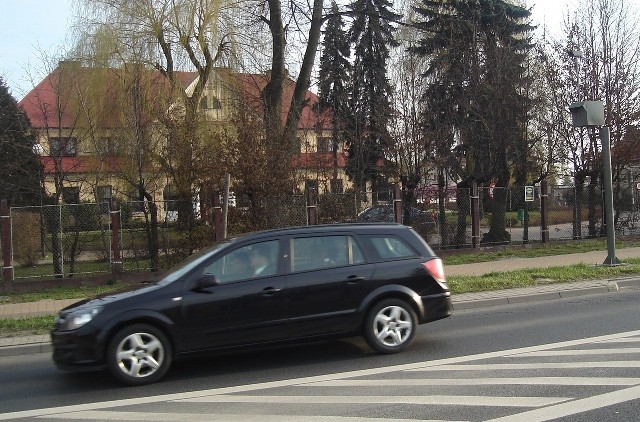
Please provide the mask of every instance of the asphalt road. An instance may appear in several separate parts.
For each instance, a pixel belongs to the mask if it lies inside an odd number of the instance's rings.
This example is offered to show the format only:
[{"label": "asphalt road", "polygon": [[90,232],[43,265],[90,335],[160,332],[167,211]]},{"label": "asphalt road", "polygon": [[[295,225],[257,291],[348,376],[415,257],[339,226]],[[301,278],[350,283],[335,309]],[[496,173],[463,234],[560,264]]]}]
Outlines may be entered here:
[{"label": "asphalt road", "polygon": [[[503,385],[484,387],[483,394],[495,398],[489,403],[471,405],[479,393],[467,385],[460,387],[429,385],[444,374],[428,369],[415,372],[405,369],[453,362],[503,365],[514,361],[514,357],[533,347],[543,350],[559,348],[550,343],[577,341],[582,348],[597,348],[602,340],[579,340],[587,338],[630,332],[640,329],[640,288],[628,287],[616,292],[575,298],[469,310],[456,312],[452,318],[421,326],[414,347],[398,355],[380,356],[372,353],[360,339],[354,339],[233,355],[208,357],[175,364],[167,377],[157,384],[141,387],[121,387],[105,373],[69,374],[56,370],[46,354],[0,358],[0,419],[13,419],[24,414],[10,413],[34,409],[49,409],[32,415],[49,415],[62,411],[61,406],[87,404],[74,410],[105,410],[109,412],[76,414],[88,419],[126,420],[128,413],[107,415],[110,411],[132,412],[149,417],[151,413],[174,414],[176,419],[156,417],[150,420],[181,420],[177,414],[192,421],[211,420],[211,412],[295,415],[292,420],[306,420],[313,416],[354,416],[391,419],[490,420],[534,409],[517,407],[518,400],[540,400],[554,410],[563,406],[552,402],[570,396],[575,403],[589,402],[591,396],[603,395],[602,386],[558,387],[511,387]],[[347,383],[322,390],[308,388],[302,401],[323,396],[329,401],[356,395],[362,403],[306,405],[296,402],[294,386],[318,381],[318,376],[333,374],[325,379],[352,379],[355,370],[362,370],[362,378],[372,380],[374,387],[352,387]],[[622,400],[614,405],[606,404],[584,413],[573,414],[559,420],[584,421],[626,421],[635,419],[640,409],[640,399]],[[193,392],[244,385],[239,391],[252,390],[251,396],[242,395],[239,403],[225,395],[218,404],[199,400]],[[620,377],[640,378],[640,366],[625,368],[581,368],[581,376]],[[377,390],[376,400],[392,400],[391,404],[371,403],[361,398],[372,391]],[[420,401],[446,396],[453,403],[437,405]],[[593,356],[563,357],[560,362],[593,361]],[[476,379],[491,378],[495,373],[479,370],[471,376]],[[295,396],[291,402],[281,402],[270,395],[275,392],[278,396]],[[446,372],[448,378],[465,378],[458,372]],[[598,358],[601,362],[622,359],[605,355]],[[405,384],[414,379],[427,380],[413,387]],[[533,369],[526,376],[541,376],[542,369]],[[457,403],[452,398],[464,394],[466,403]],[[558,369],[553,375],[566,375],[569,369]],[[640,361],[637,353],[626,361]],[[97,404],[106,401],[117,401],[108,406]],[[278,388],[273,388],[273,381],[283,381]],[[520,364],[536,360],[524,357]],[[255,397],[264,394],[264,403]],[[255,420],[270,420],[264,415]],[[501,405],[497,397],[507,401]],[[74,414],[63,416],[73,420]],[[534,416],[521,420],[537,420]],[[409,402],[396,403],[401,398]]]}]

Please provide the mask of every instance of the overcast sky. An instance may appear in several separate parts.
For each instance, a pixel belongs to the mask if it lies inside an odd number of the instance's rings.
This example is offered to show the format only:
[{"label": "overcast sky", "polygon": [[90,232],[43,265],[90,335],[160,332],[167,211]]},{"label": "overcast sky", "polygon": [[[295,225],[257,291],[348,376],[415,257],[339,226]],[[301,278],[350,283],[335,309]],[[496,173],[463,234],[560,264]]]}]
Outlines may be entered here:
[{"label": "overcast sky", "polygon": [[[36,77],[37,82],[45,76],[46,70],[42,57],[43,53],[48,57],[56,57],[64,43],[73,14],[72,7],[73,0],[0,0],[0,76],[4,79],[12,94],[19,101],[33,86],[30,77]],[[540,26],[545,22],[548,27],[557,28],[567,7],[566,3],[575,4],[576,0],[527,0],[528,4],[533,4],[533,21]]]}]

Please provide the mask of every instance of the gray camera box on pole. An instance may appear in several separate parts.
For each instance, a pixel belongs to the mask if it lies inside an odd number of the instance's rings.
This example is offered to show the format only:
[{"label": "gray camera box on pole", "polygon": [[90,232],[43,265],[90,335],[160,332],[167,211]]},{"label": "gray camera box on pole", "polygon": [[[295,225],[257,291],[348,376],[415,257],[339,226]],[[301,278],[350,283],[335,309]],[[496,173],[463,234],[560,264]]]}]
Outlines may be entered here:
[{"label": "gray camera box on pole", "polygon": [[582,101],[571,104],[569,107],[572,117],[573,125],[575,127],[602,126],[605,124],[603,101]]}]

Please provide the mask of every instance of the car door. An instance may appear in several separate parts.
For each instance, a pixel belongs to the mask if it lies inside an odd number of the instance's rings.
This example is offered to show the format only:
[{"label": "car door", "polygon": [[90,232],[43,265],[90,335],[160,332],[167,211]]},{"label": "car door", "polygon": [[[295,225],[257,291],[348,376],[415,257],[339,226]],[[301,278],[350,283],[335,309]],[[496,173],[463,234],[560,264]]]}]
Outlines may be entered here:
[{"label": "car door", "polygon": [[[217,277],[216,285],[202,289],[191,289],[184,292],[181,308],[183,325],[181,331],[187,350],[198,350],[256,343],[279,339],[286,337],[285,290],[286,276],[281,274],[282,258],[280,242],[277,238],[239,247],[203,264],[190,278],[191,286],[195,285],[194,280],[205,275]],[[266,252],[271,263],[268,270],[264,270],[260,275],[254,275],[253,256],[258,248]]]},{"label": "car door", "polygon": [[373,265],[366,263],[359,246],[352,235],[345,234],[323,235],[292,237],[290,242],[291,270],[287,284],[287,297],[292,336],[305,336],[338,332],[349,330],[355,321],[356,311],[362,300],[362,295],[367,282],[372,277]]}]

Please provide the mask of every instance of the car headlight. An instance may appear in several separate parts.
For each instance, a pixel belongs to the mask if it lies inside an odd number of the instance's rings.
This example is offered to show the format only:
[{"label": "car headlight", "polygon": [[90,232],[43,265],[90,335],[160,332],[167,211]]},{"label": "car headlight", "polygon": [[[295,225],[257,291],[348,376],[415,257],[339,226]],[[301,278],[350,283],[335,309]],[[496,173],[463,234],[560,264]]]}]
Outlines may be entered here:
[{"label": "car headlight", "polygon": [[83,326],[89,322],[102,310],[102,306],[97,306],[88,308],[76,311],[71,313],[67,315],[63,318],[59,317],[57,322],[61,330],[74,330]]}]

